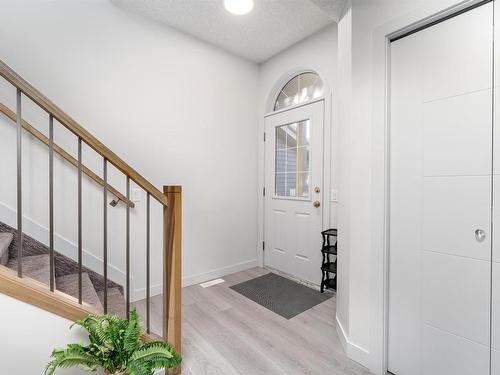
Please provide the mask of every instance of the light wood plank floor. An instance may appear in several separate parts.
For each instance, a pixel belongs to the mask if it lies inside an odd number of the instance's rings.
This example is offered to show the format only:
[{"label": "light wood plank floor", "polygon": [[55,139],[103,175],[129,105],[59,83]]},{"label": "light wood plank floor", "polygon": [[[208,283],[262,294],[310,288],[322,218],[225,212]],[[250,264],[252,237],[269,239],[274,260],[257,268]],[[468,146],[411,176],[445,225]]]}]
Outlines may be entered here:
[{"label": "light wood plank floor", "polygon": [[[224,276],[226,282],[204,289],[197,284],[183,289],[183,375],[356,375],[370,375],[369,371],[346,357],[341,346],[335,327],[335,297],[332,298],[289,320],[285,319],[230,289],[229,286],[269,273],[262,267]],[[152,298],[152,327],[154,332],[159,332],[161,312],[161,296]],[[140,312],[144,312],[144,304],[140,302],[136,304]]]}]

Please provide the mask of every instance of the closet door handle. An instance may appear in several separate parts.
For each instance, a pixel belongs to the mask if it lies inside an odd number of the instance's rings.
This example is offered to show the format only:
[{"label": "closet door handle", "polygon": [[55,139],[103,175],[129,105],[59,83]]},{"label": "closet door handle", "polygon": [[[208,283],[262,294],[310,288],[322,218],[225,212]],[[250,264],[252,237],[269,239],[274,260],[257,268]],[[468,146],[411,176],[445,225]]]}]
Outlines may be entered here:
[{"label": "closet door handle", "polygon": [[480,229],[476,229],[475,232],[475,236],[477,241],[479,242],[483,242],[485,239],[486,235],[485,231]]}]

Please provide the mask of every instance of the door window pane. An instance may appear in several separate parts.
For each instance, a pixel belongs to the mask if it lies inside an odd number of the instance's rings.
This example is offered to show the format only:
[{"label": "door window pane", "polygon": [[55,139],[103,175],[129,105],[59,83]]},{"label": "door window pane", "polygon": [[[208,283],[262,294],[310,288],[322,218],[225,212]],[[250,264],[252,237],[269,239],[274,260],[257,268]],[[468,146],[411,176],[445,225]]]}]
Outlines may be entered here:
[{"label": "door window pane", "polygon": [[324,84],[320,77],[315,72],[304,72],[292,78],[281,90],[276,100],[274,108],[275,111],[281,109],[306,102],[322,96],[324,92]]},{"label": "door window pane", "polygon": [[304,147],[300,147],[296,150],[298,151],[297,164],[297,172],[307,172],[309,169],[309,147],[307,146],[302,146]]},{"label": "door window pane", "polygon": [[286,172],[285,167],[286,169],[286,150],[276,150],[275,155],[276,159],[276,173],[282,173]]},{"label": "door window pane", "polygon": [[297,148],[286,149],[286,172],[289,173],[294,174],[297,170]]},{"label": "door window pane", "polygon": [[287,134],[287,148],[296,147],[297,145],[297,124],[295,123],[286,126],[285,130]]},{"label": "door window pane", "polygon": [[286,174],[284,173],[276,173],[275,177],[276,179],[276,195],[279,196],[286,196],[286,190],[285,192],[286,186],[286,179],[285,181]]},{"label": "door window pane", "polygon": [[285,128],[279,127],[281,128],[277,128],[276,133],[276,148],[277,150],[286,148],[286,133],[284,129]]},{"label": "door window pane", "polygon": [[310,175],[306,172],[303,172],[298,174],[298,179],[297,186],[298,190],[297,192],[297,196],[303,198],[307,198],[309,195],[309,186],[310,184],[309,179]]},{"label": "door window pane", "polygon": [[291,197],[295,197],[296,195],[297,178],[296,174],[292,173],[286,173],[286,196]]},{"label": "door window pane", "polygon": [[304,120],[302,121],[276,127],[275,158],[275,196],[302,198],[309,198],[310,170],[310,120]]},{"label": "door window pane", "polygon": [[298,127],[298,146],[308,146],[310,143],[310,130],[309,126]]}]

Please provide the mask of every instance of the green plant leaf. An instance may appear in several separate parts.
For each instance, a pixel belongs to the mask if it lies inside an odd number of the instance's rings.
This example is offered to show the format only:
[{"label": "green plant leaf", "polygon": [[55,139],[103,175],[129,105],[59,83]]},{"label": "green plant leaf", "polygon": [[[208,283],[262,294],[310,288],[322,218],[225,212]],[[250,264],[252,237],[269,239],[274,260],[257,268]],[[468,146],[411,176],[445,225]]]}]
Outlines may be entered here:
[{"label": "green plant leaf", "polygon": [[160,342],[154,342],[149,346],[139,350],[135,352],[131,357],[131,361],[167,361],[174,362],[176,361],[176,357],[173,353],[171,348],[167,344]]},{"label": "green plant leaf", "polygon": [[146,362],[136,361],[131,361],[127,367],[126,371],[131,375],[152,375],[153,371],[150,366],[151,365]]},{"label": "green plant leaf", "polygon": [[89,369],[92,371],[96,370],[100,365],[99,360],[94,357],[79,350],[68,349],[66,350],[54,350],[52,355],[53,359],[47,366],[45,372],[46,375],[50,375],[53,374],[56,368],[67,368],[79,366],[83,367],[85,369]]},{"label": "green plant leaf", "polygon": [[128,325],[124,333],[124,350],[129,353],[133,353],[136,349],[137,350],[139,346],[141,333],[141,329],[142,329],[138,314],[135,308],[130,312],[129,318]]}]

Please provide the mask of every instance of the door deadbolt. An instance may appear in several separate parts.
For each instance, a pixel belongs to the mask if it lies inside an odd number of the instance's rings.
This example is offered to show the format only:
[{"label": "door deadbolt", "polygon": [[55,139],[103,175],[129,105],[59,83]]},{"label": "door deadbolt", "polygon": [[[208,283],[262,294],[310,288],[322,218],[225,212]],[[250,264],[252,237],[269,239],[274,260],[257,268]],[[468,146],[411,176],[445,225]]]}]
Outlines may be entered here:
[{"label": "door deadbolt", "polygon": [[314,192],[316,193],[320,193],[320,188],[321,187],[317,186],[314,188]]}]

